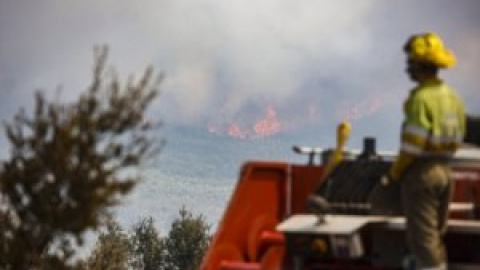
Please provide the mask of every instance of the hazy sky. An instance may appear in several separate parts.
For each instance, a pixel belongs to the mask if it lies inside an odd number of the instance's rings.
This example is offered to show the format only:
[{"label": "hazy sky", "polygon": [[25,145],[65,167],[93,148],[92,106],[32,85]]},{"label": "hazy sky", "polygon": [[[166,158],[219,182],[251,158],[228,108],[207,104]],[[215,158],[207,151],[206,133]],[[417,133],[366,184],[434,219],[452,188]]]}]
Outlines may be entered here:
[{"label": "hazy sky", "polygon": [[280,121],[292,129],[307,125],[335,124],[342,119],[351,119],[355,128],[361,133],[388,137],[389,144],[396,140],[400,122],[402,101],[412,84],[404,74],[404,58],[401,49],[409,35],[429,31],[437,32],[458,58],[458,66],[442,73],[448,82],[457,88],[466,101],[469,112],[480,115],[480,0],[388,0],[304,0],[300,1],[280,0],[86,0],[79,1],[51,0],[0,0],[0,120],[10,119],[20,106],[30,106],[34,89],[45,89],[52,96],[57,86],[63,85],[63,98],[73,98],[89,84],[94,46],[107,43],[110,47],[110,62],[124,78],[131,73],[140,74],[149,63],[166,74],[162,95],[157,103],[156,114],[167,122],[177,122],[190,125],[219,125],[233,121],[246,122],[263,117],[266,107],[274,108]]}]

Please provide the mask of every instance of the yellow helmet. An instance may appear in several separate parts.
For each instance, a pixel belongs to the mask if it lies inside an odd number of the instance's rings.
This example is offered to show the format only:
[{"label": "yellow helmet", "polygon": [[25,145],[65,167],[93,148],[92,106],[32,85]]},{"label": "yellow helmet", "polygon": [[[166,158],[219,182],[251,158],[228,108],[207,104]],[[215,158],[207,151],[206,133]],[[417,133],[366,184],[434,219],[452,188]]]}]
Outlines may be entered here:
[{"label": "yellow helmet", "polygon": [[424,34],[413,36],[408,40],[404,47],[404,51],[405,51],[407,55],[409,60],[414,62],[434,65],[440,68],[448,68],[456,64],[456,59],[453,53],[445,48],[442,41],[440,37],[434,33],[430,32]]}]

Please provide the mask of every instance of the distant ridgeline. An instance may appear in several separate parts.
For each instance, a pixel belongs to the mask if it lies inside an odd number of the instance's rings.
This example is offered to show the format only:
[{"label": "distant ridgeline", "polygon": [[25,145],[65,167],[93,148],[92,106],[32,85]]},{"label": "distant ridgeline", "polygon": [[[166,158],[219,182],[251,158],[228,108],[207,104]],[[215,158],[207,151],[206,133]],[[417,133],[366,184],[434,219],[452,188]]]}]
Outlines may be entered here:
[{"label": "distant ridgeline", "polygon": [[466,144],[467,143],[472,144],[480,147],[480,116],[473,116],[469,115],[471,116],[467,116],[467,130],[466,135],[464,140]]}]

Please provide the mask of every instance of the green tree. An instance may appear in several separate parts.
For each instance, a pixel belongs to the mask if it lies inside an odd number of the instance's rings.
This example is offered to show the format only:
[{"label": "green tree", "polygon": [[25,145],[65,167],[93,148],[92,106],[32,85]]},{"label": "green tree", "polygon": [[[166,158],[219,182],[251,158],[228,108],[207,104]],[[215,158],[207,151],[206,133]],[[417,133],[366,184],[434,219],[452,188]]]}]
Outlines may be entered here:
[{"label": "green tree", "polygon": [[127,270],[129,265],[129,260],[131,256],[131,248],[128,235],[123,230],[118,223],[112,220],[107,223],[106,232],[100,233],[95,247],[87,263],[88,267],[88,270]]},{"label": "green tree", "polygon": [[209,236],[210,225],[207,224],[203,215],[196,216],[196,217],[183,206],[179,211],[180,217],[173,221],[168,237],[165,240],[165,245],[167,252],[167,254],[164,266],[166,270],[191,270],[198,269],[209,242],[210,237]]},{"label": "green tree", "polygon": [[73,264],[68,260],[74,256],[74,246],[82,243],[84,231],[97,228],[104,223],[109,215],[109,209],[120,201],[121,197],[130,191],[140,179],[138,175],[131,173],[141,162],[158,152],[160,139],[154,137],[152,130],[160,125],[150,123],[145,118],[147,109],[157,95],[160,76],[155,76],[152,69],[148,68],[139,80],[129,79],[124,86],[113,72],[106,72],[107,48],[102,48],[96,51],[92,84],[75,102],[62,104],[57,101],[48,101],[43,93],[37,93],[35,107],[31,117],[22,109],[12,121],[5,123],[6,134],[11,146],[11,157],[3,163],[0,169],[0,269],[66,269],[73,268]]},{"label": "green tree", "polygon": [[132,231],[132,235],[130,239],[130,243],[132,248],[132,258],[131,265],[133,269],[152,270],[158,270],[163,269],[162,267],[164,263],[164,254],[165,254],[163,241],[154,225],[154,222],[152,217],[142,219],[133,226]]}]

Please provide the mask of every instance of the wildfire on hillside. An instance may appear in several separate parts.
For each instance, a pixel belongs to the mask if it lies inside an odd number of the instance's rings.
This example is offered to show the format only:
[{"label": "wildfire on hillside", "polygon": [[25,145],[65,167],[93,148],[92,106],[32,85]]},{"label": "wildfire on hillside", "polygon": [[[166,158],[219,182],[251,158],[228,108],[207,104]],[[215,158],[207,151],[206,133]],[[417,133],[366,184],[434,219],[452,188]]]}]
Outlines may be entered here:
[{"label": "wildfire on hillside", "polygon": [[[326,113],[320,110],[318,106],[311,104],[305,107],[305,111],[300,111],[295,115],[290,115],[290,119],[280,119],[274,106],[268,105],[263,109],[261,118],[257,118],[253,121],[247,121],[248,117],[244,114],[241,115],[234,120],[227,121],[223,124],[219,124],[211,123],[207,125],[208,132],[213,134],[225,136],[240,140],[255,139],[263,138],[281,133],[287,131],[296,130],[307,125],[318,124],[321,120],[325,120]],[[367,99],[361,101],[357,101],[353,103],[344,103],[338,106],[337,110],[331,114],[331,121],[351,121],[360,119],[374,114],[380,110],[385,104],[382,96],[376,95]]]},{"label": "wildfire on hillside", "polygon": [[222,126],[220,125],[208,124],[207,130],[211,133],[222,135],[226,135],[236,139],[254,139],[261,138],[273,135],[279,133],[282,129],[282,125],[281,121],[277,117],[277,112],[273,106],[269,105],[265,110],[265,114],[261,118],[250,124],[242,124],[236,121],[231,121],[227,124]]}]

